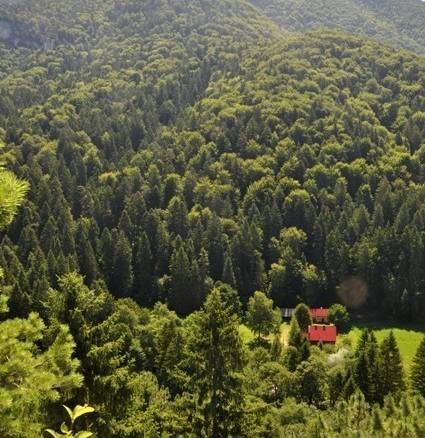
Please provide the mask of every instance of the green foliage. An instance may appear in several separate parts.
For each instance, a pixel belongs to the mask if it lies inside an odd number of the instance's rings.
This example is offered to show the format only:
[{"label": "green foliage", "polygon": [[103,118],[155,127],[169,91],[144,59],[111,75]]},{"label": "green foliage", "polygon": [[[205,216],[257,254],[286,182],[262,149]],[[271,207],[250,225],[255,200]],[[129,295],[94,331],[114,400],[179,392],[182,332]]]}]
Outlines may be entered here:
[{"label": "green foliage", "polygon": [[407,0],[402,5],[396,0],[371,1],[367,0],[321,0],[313,3],[302,0],[249,0],[255,5],[260,8],[274,21],[285,29],[299,31],[321,28],[333,28],[353,34],[360,34],[397,47],[403,47],[423,54],[425,50],[423,41],[424,36],[423,25],[425,18],[425,9],[421,3],[414,0]]},{"label": "green foliage", "polygon": [[393,332],[391,331],[388,336],[388,337],[383,340],[380,345],[379,356],[380,378],[381,390],[382,396],[386,396],[388,394],[393,394],[400,393],[405,389],[403,365],[401,361],[400,352]]},{"label": "green foliage", "polygon": [[328,399],[328,388],[326,370],[324,365],[320,359],[313,357],[306,361],[304,361],[296,368],[295,375],[298,381],[298,391],[297,395],[305,402],[319,406]]},{"label": "green foliage", "polygon": [[328,321],[336,326],[338,331],[342,333],[349,331],[350,325],[350,316],[345,306],[341,304],[334,304],[329,308],[328,315]]},{"label": "green foliage", "polygon": [[3,228],[10,223],[17,212],[17,208],[21,205],[28,190],[28,183],[20,180],[12,173],[0,167],[0,228]]},{"label": "green foliage", "polygon": [[94,408],[87,405],[82,406],[78,405],[72,410],[65,405],[64,404],[64,408],[68,414],[70,423],[70,427],[68,427],[66,423],[62,423],[60,430],[61,430],[61,434],[50,429],[46,429],[46,432],[55,438],[65,437],[74,438],[87,438],[92,437],[93,433],[86,431],[80,431],[76,432],[74,429],[75,420],[81,416],[94,412]]},{"label": "green foliage", "polygon": [[193,401],[195,411],[189,413],[193,425],[193,429],[198,436],[208,436],[223,437],[231,435],[235,436],[240,434],[243,423],[243,400],[241,374],[244,358],[241,341],[238,330],[238,319],[225,304],[218,289],[213,289],[206,300],[203,310],[193,315],[193,323],[190,327],[186,362],[188,367],[194,371],[187,385]]},{"label": "green foliage", "polygon": [[308,328],[312,323],[312,319],[310,309],[303,303],[301,303],[296,306],[294,313],[294,315],[298,323],[299,327],[302,332],[306,333],[308,332]]},{"label": "green foliage", "polygon": [[297,348],[301,348],[300,347],[302,343],[302,334],[297,319],[293,316],[291,320],[290,328],[288,338],[288,344],[293,347]]},{"label": "green foliage", "polygon": [[410,378],[412,389],[417,392],[423,396],[425,396],[425,337],[421,342],[414,358],[413,361]]},{"label": "green foliage", "polygon": [[248,325],[258,337],[270,335],[268,334],[272,332],[275,333],[280,330],[281,316],[280,309],[273,308],[273,301],[268,298],[263,292],[255,291],[253,296],[249,299],[246,316]]},{"label": "green foliage", "polygon": [[0,323],[1,330],[0,341],[0,373],[2,384],[0,390],[0,432],[3,437],[28,437],[39,436],[40,430],[46,415],[46,407],[72,395],[74,389],[82,385],[82,376],[76,372],[80,362],[72,357],[75,349],[75,344],[67,326],[60,326],[56,335],[52,342],[47,344],[45,349],[40,348],[40,342],[46,343],[46,327],[38,315],[33,313],[26,319],[10,319]]},{"label": "green foliage", "polygon": [[[61,422],[53,406],[87,399],[96,410],[91,429],[98,437],[245,436],[421,436],[424,429],[423,398],[406,396],[397,345],[391,336],[379,345],[372,333],[365,334],[356,352],[347,344],[319,349],[311,346],[301,333],[309,323],[307,316],[292,321],[287,346],[277,330],[280,315],[272,306],[293,307],[300,302],[323,307],[338,300],[376,317],[408,322],[424,320],[425,195],[424,94],[425,63],[422,57],[359,37],[326,30],[294,35],[284,31],[326,27],[375,36],[379,41],[423,51],[424,4],[409,0],[401,6],[393,1],[346,0],[309,2],[294,0],[97,1],[7,0],[0,5],[0,161],[16,175],[0,170],[0,228],[8,225],[22,202],[14,222],[3,232],[0,256],[5,286],[1,298],[0,380],[1,437],[39,436],[44,428]],[[258,338],[274,333],[272,344],[265,338],[243,345],[238,334],[242,302]]]}]

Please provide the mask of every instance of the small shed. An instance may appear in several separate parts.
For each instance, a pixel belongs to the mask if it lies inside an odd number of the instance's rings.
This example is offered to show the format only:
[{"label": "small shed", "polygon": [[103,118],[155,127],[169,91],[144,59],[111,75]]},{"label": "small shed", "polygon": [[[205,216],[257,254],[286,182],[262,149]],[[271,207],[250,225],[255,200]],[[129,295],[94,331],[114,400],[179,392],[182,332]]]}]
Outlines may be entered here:
[{"label": "small shed", "polygon": [[295,309],[293,308],[280,308],[282,317],[284,319],[291,319],[294,313]]},{"label": "small shed", "polygon": [[311,312],[311,315],[314,322],[319,322],[317,323],[324,322],[328,322],[328,311],[329,309],[321,307],[319,308],[312,308],[310,312]]},{"label": "small shed", "polygon": [[337,331],[335,325],[325,325],[313,324],[308,327],[308,339],[312,344],[327,343],[336,343]]}]

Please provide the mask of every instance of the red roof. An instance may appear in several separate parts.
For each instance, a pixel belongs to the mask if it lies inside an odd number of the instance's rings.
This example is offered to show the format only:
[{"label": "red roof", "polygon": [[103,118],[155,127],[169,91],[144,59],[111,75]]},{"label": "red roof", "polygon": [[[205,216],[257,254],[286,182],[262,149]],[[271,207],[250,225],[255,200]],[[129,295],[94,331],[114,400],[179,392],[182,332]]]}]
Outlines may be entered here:
[{"label": "red roof", "polygon": [[308,327],[308,338],[310,342],[332,342],[332,343],[336,342],[336,338],[337,334],[336,327],[335,325],[319,325],[315,324]]},{"label": "red roof", "polygon": [[311,310],[311,314],[313,318],[313,319],[318,318],[327,318],[328,314],[328,309],[326,308],[312,308]]}]

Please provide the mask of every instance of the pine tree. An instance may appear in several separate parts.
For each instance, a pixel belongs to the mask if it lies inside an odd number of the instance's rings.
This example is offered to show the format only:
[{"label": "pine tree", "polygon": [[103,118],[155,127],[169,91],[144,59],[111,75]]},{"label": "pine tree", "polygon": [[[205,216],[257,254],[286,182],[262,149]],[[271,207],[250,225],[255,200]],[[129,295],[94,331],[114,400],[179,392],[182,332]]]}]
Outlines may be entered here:
[{"label": "pine tree", "polygon": [[279,333],[275,333],[277,334],[274,334],[270,349],[270,353],[273,360],[278,362],[282,355],[282,349],[281,334]]},{"label": "pine tree", "polygon": [[28,190],[28,183],[20,180],[11,172],[7,171],[0,167],[0,228],[3,228],[11,222],[17,211],[17,208],[21,205]]},{"label": "pine tree", "polygon": [[367,394],[365,394],[366,399],[371,403],[378,402],[382,401],[381,395],[379,391],[380,385],[381,387],[380,374],[378,356],[379,350],[377,341],[374,333],[372,331],[370,334],[370,341],[367,352],[368,359],[369,375],[369,386]]},{"label": "pine tree", "polygon": [[99,244],[100,260],[100,265],[102,270],[103,276],[108,286],[111,287],[112,270],[114,247],[114,240],[109,229],[105,227],[102,232]]},{"label": "pine tree", "polygon": [[381,388],[380,389],[380,398],[383,399],[387,394],[400,392],[405,389],[404,376],[403,367],[399,350],[393,331],[390,331],[389,335],[381,343],[379,351],[379,367]]},{"label": "pine tree", "polygon": [[61,214],[58,221],[58,227],[61,231],[61,243],[63,252],[65,256],[70,255],[75,255],[75,242],[73,230],[73,225],[71,212],[70,212],[68,206],[61,211]]},{"label": "pine tree", "polygon": [[382,401],[380,390],[381,386],[378,358],[378,346],[374,333],[365,329],[361,336],[356,352],[356,359],[354,369],[354,379],[357,385],[363,393],[366,399],[369,403],[380,402]]},{"label": "pine tree", "polygon": [[203,292],[203,284],[200,273],[198,262],[194,259],[191,264],[190,273],[191,280],[190,281],[190,291],[194,301],[195,311],[199,308],[201,303],[200,298]]},{"label": "pine tree", "polygon": [[197,308],[199,301],[199,297],[195,295],[192,289],[192,279],[191,264],[187,255],[182,245],[178,248],[176,248],[172,255],[170,262],[170,291],[168,301],[170,307],[180,315],[187,315]]},{"label": "pine tree", "polygon": [[[180,319],[172,312],[167,310],[169,313],[166,318],[159,318],[156,320],[161,322],[156,338],[155,349],[155,365],[157,369],[157,373],[160,384],[165,385],[169,388],[177,390],[178,385],[174,376],[176,370],[178,365],[183,359],[183,351],[185,341],[182,334]],[[157,308],[163,304],[156,304],[154,311],[154,313]]]},{"label": "pine tree", "polygon": [[40,250],[40,243],[33,225],[29,225],[24,228],[21,233],[18,243],[18,249],[17,253],[19,258],[23,262],[28,259],[30,253],[36,251]]},{"label": "pine tree", "polygon": [[82,376],[77,373],[79,362],[73,356],[75,344],[67,326],[60,326],[55,338],[45,351],[40,351],[38,345],[43,338],[44,322],[33,312],[27,319],[10,319],[0,323],[0,328],[2,335],[0,346],[0,367],[2,371],[2,379],[7,383],[0,386],[0,397],[2,401],[0,405],[0,436],[6,437],[21,436],[34,437],[39,436],[45,409],[50,403],[65,399],[64,394],[82,384]]},{"label": "pine tree", "polygon": [[156,254],[155,260],[157,261],[155,269],[155,273],[157,277],[161,277],[163,275],[168,271],[171,249],[170,238],[169,234],[166,229],[165,225],[163,223],[159,223],[156,231],[156,251],[152,253]]},{"label": "pine tree", "polygon": [[193,376],[188,387],[194,398],[197,414],[192,416],[196,435],[218,438],[233,436],[241,436],[241,429],[243,422],[243,413],[244,399],[240,374],[242,370],[244,360],[242,343],[238,328],[238,319],[224,303],[218,290],[214,289],[207,298],[203,311],[198,314],[194,320],[195,324],[191,329],[191,335],[188,343],[189,349],[188,366],[193,369]]},{"label": "pine tree", "polygon": [[219,280],[222,276],[224,267],[224,261],[225,243],[223,237],[223,232],[220,218],[215,214],[209,219],[206,230],[204,246],[208,253],[210,264],[211,277],[215,280]]},{"label": "pine tree", "polygon": [[224,265],[222,277],[222,281],[225,283],[229,284],[232,288],[236,288],[236,280],[233,268],[233,264],[230,252],[226,252],[224,261]]},{"label": "pine tree", "polygon": [[228,308],[229,307],[231,310],[231,312],[241,318],[242,310],[242,304],[239,296],[236,290],[232,288],[226,283],[217,282],[215,285],[215,288],[219,289],[222,299]]},{"label": "pine tree", "polygon": [[294,347],[298,350],[301,347],[302,343],[302,337],[300,328],[297,319],[293,316],[291,320],[290,328],[288,338],[288,345]]},{"label": "pine tree", "polygon": [[44,227],[40,237],[40,244],[43,251],[46,255],[51,250],[53,245],[53,241],[56,236],[57,230],[56,224],[53,218],[54,217],[50,217]]},{"label": "pine tree", "polygon": [[414,357],[412,366],[411,371],[411,375],[410,377],[412,389],[420,394],[425,398],[425,336],[421,342]]},{"label": "pine tree", "polygon": [[153,304],[155,300],[152,294],[152,281],[153,283],[152,272],[153,262],[149,239],[146,233],[144,231],[138,241],[136,246],[134,260],[134,274],[133,295],[138,302],[143,306],[148,306]]},{"label": "pine tree", "polygon": [[200,303],[204,302],[207,294],[208,284],[211,280],[209,276],[210,268],[209,260],[207,251],[203,247],[200,251],[199,260],[199,272],[201,284],[200,295]]},{"label": "pine tree", "polygon": [[306,339],[304,339],[299,350],[300,358],[301,361],[307,361],[310,356],[310,344],[308,340]]},{"label": "pine tree", "polygon": [[84,220],[79,223],[76,234],[76,244],[78,260],[80,271],[84,276],[87,284],[91,284],[98,274],[98,267],[94,251],[91,243],[89,237],[89,232],[88,228],[89,226],[88,221]]},{"label": "pine tree", "polygon": [[234,237],[232,246],[233,252],[233,259],[236,262],[235,271],[238,286],[238,290],[242,297],[248,297],[256,290],[261,289],[264,269],[264,263],[259,251],[261,247],[261,242],[259,230],[254,223],[250,224],[244,220],[236,236]]},{"label": "pine tree", "polygon": [[131,222],[130,218],[126,210],[124,210],[121,215],[118,226],[118,229],[124,233],[127,238],[131,240],[132,239],[133,225]]},{"label": "pine tree", "polygon": [[187,206],[183,200],[176,196],[171,199],[168,208],[168,213],[167,220],[168,228],[169,232],[175,235],[179,235],[184,238],[187,236],[188,228]]},{"label": "pine tree", "polygon": [[133,282],[132,259],[132,251],[129,243],[123,232],[118,232],[118,239],[114,248],[112,264],[112,276],[111,280],[113,292],[118,296],[124,297],[130,294]]}]

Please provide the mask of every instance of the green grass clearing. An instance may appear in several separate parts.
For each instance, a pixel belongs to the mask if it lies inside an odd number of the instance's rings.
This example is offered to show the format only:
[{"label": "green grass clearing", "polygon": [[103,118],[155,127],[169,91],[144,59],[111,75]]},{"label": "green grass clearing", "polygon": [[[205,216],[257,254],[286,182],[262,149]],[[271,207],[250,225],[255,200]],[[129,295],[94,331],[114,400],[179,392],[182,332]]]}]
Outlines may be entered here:
[{"label": "green grass clearing", "polygon": [[[245,324],[241,324],[239,327],[239,333],[241,337],[244,344],[246,344],[254,340],[255,336],[253,332]],[[281,342],[285,345],[287,344],[287,340],[289,332],[289,327],[290,327],[288,323],[282,323],[280,332],[281,334]],[[265,338],[270,340],[272,339],[272,335],[270,335]]]},{"label": "green grass clearing", "polygon": [[[375,332],[378,342],[381,342],[389,333],[392,329],[400,350],[400,351],[404,367],[406,373],[409,373],[413,358],[422,339],[425,333],[425,327],[418,327],[420,326],[402,328],[395,326],[393,327],[386,324],[382,325],[367,326]],[[356,346],[361,334],[362,329],[366,327],[366,326],[354,326],[346,336],[350,339],[354,348]]]}]

